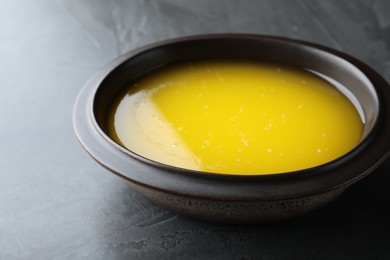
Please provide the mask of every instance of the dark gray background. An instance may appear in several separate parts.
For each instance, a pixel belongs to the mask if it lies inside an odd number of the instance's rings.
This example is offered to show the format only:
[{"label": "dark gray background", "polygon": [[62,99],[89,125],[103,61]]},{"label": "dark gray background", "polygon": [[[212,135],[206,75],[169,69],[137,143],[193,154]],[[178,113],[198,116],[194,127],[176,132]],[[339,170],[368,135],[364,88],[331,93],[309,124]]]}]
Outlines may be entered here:
[{"label": "dark gray background", "polygon": [[243,32],[284,36],[316,42],[341,50],[358,58],[370,65],[389,81],[390,77],[390,1],[384,0],[346,1],[326,1],[186,0],[83,1],[79,0],[0,0],[0,228],[0,259],[390,259],[390,191],[389,160],[368,177],[356,184],[334,203],[310,215],[286,222],[264,225],[242,226],[207,223],[178,216],[152,204],[132,191],[121,179],[110,174],[91,159],[77,142],[72,129],[72,106],[81,87],[100,67],[119,55],[138,46],[177,36],[219,32]]}]

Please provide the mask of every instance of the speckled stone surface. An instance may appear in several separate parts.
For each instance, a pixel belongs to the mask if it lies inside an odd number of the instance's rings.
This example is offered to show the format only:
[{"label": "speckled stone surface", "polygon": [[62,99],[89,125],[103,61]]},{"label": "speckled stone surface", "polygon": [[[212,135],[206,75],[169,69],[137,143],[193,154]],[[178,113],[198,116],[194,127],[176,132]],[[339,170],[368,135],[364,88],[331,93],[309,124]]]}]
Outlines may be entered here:
[{"label": "speckled stone surface", "polygon": [[84,0],[1,0],[0,7],[0,147],[0,259],[249,259],[390,259],[390,190],[389,159],[368,177],[354,185],[333,203],[309,215],[284,222],[259,225],[229,225],[204,222],[176,215],[155,205],[137,194],[122,180],[103,169],[88,156],[77,142],[72,129],[72,110],[75,99],[82,86],[95,71],[122,53],[145,44],[174,37],[205,33],[236,32],[276,35],[316,42],[345,52],[367,63],[390,82],[390,0],[340,1],[222,0],[130,0],[126,1]]}]

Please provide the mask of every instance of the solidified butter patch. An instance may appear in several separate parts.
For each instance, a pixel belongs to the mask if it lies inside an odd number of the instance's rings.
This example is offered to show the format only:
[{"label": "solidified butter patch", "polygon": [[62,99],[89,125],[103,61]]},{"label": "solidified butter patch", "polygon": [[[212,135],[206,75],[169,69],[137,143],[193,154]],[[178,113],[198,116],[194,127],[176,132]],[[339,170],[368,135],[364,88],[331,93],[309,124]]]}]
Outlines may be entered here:
[{"label": "solidified butter patch", "polygon": [[203,61],[171,65],[148,74],[132,84],[124,95],[120,96],[113,106],[109,120],[109,133],[115,140],[128,149],[144,157],[166,164],[184,168],[216,173],[239,174],[270,174],[288,172],[317,166],[338,158],[355,147],[361,139],[363,128],[362,120],[354,105],[338,90],[325,80],[314,74],[302,69],[252,61]]}]

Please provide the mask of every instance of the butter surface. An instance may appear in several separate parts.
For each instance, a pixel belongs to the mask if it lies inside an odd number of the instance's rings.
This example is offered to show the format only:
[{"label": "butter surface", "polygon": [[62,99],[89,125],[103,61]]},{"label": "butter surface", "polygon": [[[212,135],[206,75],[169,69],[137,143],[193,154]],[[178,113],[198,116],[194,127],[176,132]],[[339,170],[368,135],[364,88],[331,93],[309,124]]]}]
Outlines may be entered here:
[{"label": "butter surface", "polygon": [[353,104],[338,90],[322,78],[302,69],[251,61],[203,61],[171,65],[151,73],[134,82],[129,88],[113,105],[109,121],[109,133],[113,139],[128,149],[144,157],[166,164],[184,168],[216,173],[237,174],[270,174],[286,172],[308,168],[323,164],[339,157],[351,150],[359,143],[363,129],[363,124],[359,114]]}]

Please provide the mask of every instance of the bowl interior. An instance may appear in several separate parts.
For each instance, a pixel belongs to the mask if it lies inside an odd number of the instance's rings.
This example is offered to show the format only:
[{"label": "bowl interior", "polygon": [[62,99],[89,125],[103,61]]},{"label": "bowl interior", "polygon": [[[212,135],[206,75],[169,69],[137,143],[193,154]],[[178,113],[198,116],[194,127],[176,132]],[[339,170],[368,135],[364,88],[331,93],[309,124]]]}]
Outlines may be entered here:
[{"label": "bowl interior", "polygon": [[316,46],[275,38],[243,37],[222,38],[214,37],[198,39],[184,39],[152,46],[129,54],[127,59],[121,64],[109,72],[98,88],[94,97],[93,110],[96,121],[99,126],[107,135],[107,124],[108,112],[116,96],[134,80],[147,73],[170,63],[210,59],[251,59],[293,66],[309,70],[321,76],[340,89],[355,105],[360,112],[364,125],[362,141],[367,137],[374,127],[378,117],[379,109],[378,97],[374,88],[369,79],[355,66],[343,58],[341,53],[336,55]]}]

